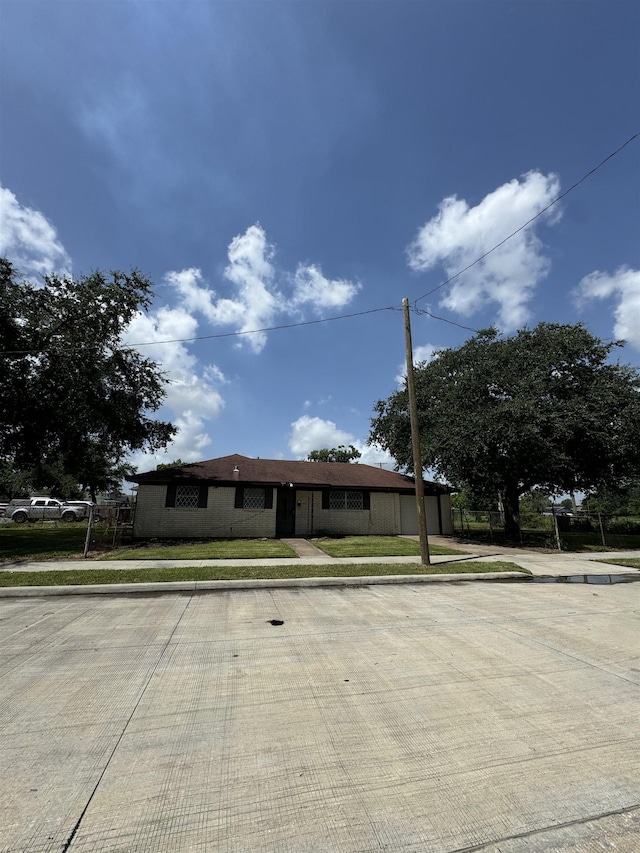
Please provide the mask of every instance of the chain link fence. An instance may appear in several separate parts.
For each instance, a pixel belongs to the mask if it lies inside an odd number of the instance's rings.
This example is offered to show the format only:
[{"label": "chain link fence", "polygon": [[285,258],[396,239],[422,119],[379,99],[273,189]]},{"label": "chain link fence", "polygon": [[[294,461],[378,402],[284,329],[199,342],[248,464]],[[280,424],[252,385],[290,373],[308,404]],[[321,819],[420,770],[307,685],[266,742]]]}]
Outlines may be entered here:
[{"label": "chain link fence", "polygon": [[[605,515],[600,513],[558,514],[523,514],[519,518],[519,541],[523,546],[557,548],[561,550],[579,550],[586,547],[601,548],[640,548],[640,516]],[[471,540],[500,544],[505,541],[503,511],[452,508],[452,516],[454,535]]]}]

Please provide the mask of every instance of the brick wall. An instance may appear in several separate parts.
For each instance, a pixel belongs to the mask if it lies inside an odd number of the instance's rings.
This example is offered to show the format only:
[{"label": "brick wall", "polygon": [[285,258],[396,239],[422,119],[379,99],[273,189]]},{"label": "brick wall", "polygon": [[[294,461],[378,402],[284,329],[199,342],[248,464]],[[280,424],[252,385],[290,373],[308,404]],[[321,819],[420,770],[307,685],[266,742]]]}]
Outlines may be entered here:
[{"label": "brick wall", "polygon": [[331,510],[322,508],[322,492],[298,491],[296,497],[299,504],[296,509],[296,536],[306,536],[324,534],[371,535],[394,535],[399,533],[399,502],[397,494],[378,493],[372,492],[370,496],[370,510]]},{"label": "brick wall", "polygon": [[[275,531],[277,494],[274,494],[274,506],[272,510],[249,509],[235,509],[235,487],[208,487],[207,509],[182,509],[165,506],[167,486],[162,485],[140,485],[138,493],[133,535],[139,538],[197,538],[274,537]],[[307,536],[320,534],[383,535],[394,535],[400,532],[399,495],[390,493],[370,493],[370,510],[322,510],[322,492],[298,490],[296,494],[296,536]]]},{"label": "brick wall", "polygon": [[133,535],[139,538],[214,538],[273,537],[275,533],[275,509],[235,509],[235,487],[208,487],[207,509],[184,509],[165,506],[167,486],[161,485],[140,485],[138,493]]}]

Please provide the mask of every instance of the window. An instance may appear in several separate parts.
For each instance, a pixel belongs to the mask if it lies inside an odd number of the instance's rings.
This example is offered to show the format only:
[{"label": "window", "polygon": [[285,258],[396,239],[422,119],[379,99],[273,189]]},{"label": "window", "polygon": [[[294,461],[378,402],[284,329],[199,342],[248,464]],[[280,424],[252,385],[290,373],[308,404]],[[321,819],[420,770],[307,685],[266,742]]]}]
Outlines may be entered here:
[{"label": "window", "polygon": [[236,489],[234,505],[236,509],[273,509],[273,487],[267,487],[237,486]]},{"label": "window", "polygon": [[167,486],[165,503],[165,507],[191,510],[196,509],[207,508],[208,496],[208,487],[207,483],[194,484],[188,485],[180,485],[173,483]]},{"label": "window", "polygon": [[265,492],[264,488],[252,487],[247,487],[244,489],[243,502],[243,508],[248,509],[261,509],[265,507]]},{"label": "window", "polygon": [[323,508],[334,510],[368,510],[370,507],[369,493],[361,491],[337,490],[323,493]]},{"label": "window", "polygon": [[176,508],[189,509],[193,509],[198,508],[199,502],[199,486],[177,486],[176,490],[175,505]]}]

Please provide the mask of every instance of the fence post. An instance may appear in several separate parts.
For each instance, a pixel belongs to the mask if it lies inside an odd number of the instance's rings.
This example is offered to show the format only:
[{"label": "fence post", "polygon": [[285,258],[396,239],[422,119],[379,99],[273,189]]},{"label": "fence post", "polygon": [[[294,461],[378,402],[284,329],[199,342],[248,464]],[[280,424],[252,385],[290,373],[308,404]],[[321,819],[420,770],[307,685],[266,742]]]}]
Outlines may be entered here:
[{"label": "fence post", "polygon": [[602,513],[598,512],[598,517],[601,536],[602,542],[603,547],[606,547],[606,543],[604,533],[601,514]]},{"label": "fence post", "polygon": [[556,539],[558,550],[562,550],[557,518],[554,506],[552,510],[553,516],[554,524]]},{"label": "fence post", "polygon": [[89,548],[93,518],[94,508],[92,505],[90,508],[89,518],[87,527],[87,531],[84,548],[83,555],[83,559],[87,558]]}]

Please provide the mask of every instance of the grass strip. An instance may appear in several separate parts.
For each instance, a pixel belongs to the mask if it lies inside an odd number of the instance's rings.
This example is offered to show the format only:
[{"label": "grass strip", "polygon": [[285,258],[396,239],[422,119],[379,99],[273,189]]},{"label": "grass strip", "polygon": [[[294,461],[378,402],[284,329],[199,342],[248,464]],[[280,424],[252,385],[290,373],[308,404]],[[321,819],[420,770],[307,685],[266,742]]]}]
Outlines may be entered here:
[{"label": "grass strip", "polygon": [[[405,556],[420,556],[420,543],[411,539],[405,539],[393,536],[347,536],[342,538],[321,538],[311,540],[314,545],[330,556],[335,558],[371,556],[376,557]],[[445,555],[459,555],[465,552],[444,546],[429,544],[429,553],[434,556]]]},{"label": "grass strip", "polygon": [[73,524],[69,523],[40,522],[35,524],[17,525],[13,523],[0,525],[0,559],[44,560],[74,557],[82,553],[86,536],[86,523]]},{"label": "grass strip", "polygon": [[610,559],[598,560],[597,563],[604,563],[621,566],[634,568],[640,570],[640,558],[612,558]]},{"label": "grass strip", "polygon": [[249,559],[296,558],[296,553],[288,546],[279,540],[271,539],[258,540],[246,539],[233,539],[229,540],[213,540],[193,543],[146,545],[119,550],[101,557],[101,561],[169,559]]},{"label": "grass strip", "polygon": [[31,586],[60,586],[97,584],[156,583],[183,581],[333,577],[351,577],[397,575],[475,574],[489,572],[507,572],[514,571],[530,574],[512,562],[498,562],[484,563],[473,561],[458,561],[428,566],[417,564],[356,564],[275,566],[203,567],[146,568],[130,569],[93,569],[29,572],[0,571],[0,587]]}]

